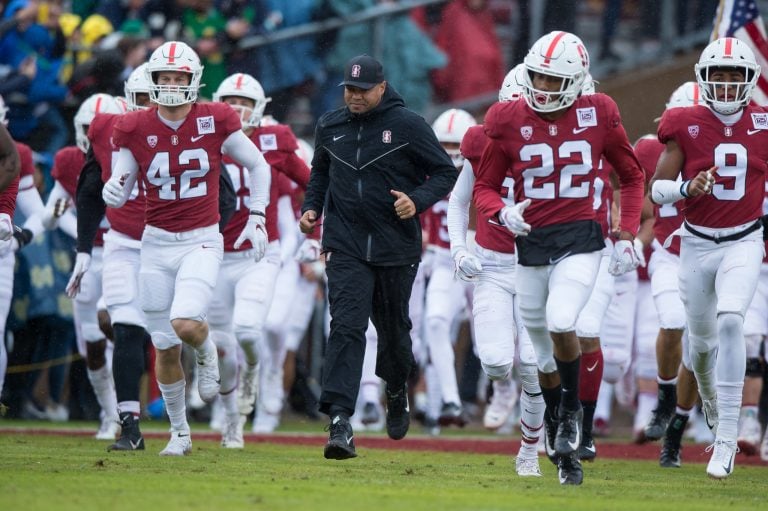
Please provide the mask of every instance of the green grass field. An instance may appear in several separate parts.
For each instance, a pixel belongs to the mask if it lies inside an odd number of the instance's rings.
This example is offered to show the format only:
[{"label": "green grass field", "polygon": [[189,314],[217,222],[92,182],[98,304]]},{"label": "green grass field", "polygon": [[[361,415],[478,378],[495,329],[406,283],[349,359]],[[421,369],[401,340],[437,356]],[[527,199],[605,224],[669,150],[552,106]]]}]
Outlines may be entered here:
[{"label": "green grass field", "polygon": [[387,510],[406,511],[429,510],[634,510],[715,511],[767,509],[768,467],[737,465],[733,477],[717,482],[706,477],[703,464],[688,463],[680,470],[660,469],[655,462],[604,460],[585,465],[585,483],[580,487],[560,487],[554,466],[542,458],[543,478],[518,478],[514,471],[514,461],[510,456],[359,448],[359,458],[345,461],[329,461],[322,458],[322,443],[316,447],[257,444],[248,445],[244,451],[221,450],[217,442],[194,440],[193,455],[182,458],[161,458],[157,454],[166,441],[158,439],[148,440],[147,451],[132,453],[105,453],[105,443],[80,436],[1,434],[0,439],[0,509],[10,511],[126,510],[139,511],[213,510],[222,511],[249,509],[305,511],[316,510]]}]

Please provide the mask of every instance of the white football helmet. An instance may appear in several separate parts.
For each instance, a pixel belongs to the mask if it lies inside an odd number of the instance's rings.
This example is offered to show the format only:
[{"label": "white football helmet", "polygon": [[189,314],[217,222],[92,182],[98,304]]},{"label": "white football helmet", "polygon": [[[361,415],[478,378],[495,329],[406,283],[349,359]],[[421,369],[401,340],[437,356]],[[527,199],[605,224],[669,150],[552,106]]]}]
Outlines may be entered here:
[{"label": "white football helmet", "polygon": [[124,92],[127,103],[128,110],[131,111],[142,110],[148,108],[147,106],[141,106],[137,104],[136,98],[137,94],[150,94],[150,82],[146,71],[147,65],[145,62],[133,70],[124,84]]},{"label": "white football helmet", "polygon": [[[536,41],[524,59],[526,68],[524,96],[529,106],[537,112],[551,112],[563,109],[572,105],[582,91],[583,84],[589,71],[589,55],[581,39],[571,33],[559,31],[553,31]],[[533,72],[561,78],[563,83],[558,91],[551,91],[536,89],[533,84]]]},{"label": "white football helmet", "polygon": [[296,150],[296,154],[309,166],[311,167],[311,163],[314,155],[314,149],[312,145],[303,139],[297,138],[299,148]]},{"label": "white football helmet", "polygon": [[687,82],[678,87],[671,95],[668,102],[666,104],[666,109],[681,107],[688,107],[698,105],[702,103],[699,87],[697,83],[690,81],[692,82]]},{"label": "white football helmet", "polygon": [[[165,43],[156,49],[149,58],[145,71],[149,86],[150,99],[157,104],[165,106],[176,106],[195,102],[198,96],[203,68],[196,52],[185,43],[178,41],[171,41]],[[176,71],[190,74],[190,81],[188,86],[168,85],[158,85],[156,81],[157,73],[163,71]]]},{"label": "white football helmet", "polygon": [[8,125],[7,114],[9,109],[5,103],[4,99],[0,95],[0,121],[3,125],[7,126]]},{"label": "white football helmet", "polygon": [[452,148],[445,148],[452,160],[455,166],[460,169],[463,165],[464,159],[460,151],[459,145],[468,129],[477,124],[473,116],[464,110],[458,109],[449,109],[441,114],[434,122],[432,126],[438,140],[442,144],[451,144],[456,146]]},{"label": "white football helmet", "polygon": [[91,96],[84,101],[79,108],[74,118],[74,122],[77,147],[86,154],[90,145],[87,136],[88,128],[96,114],[121,114],[123,111],[113,96],[102,93],[98,93]]},{"label": "white football helmet", "polygon": [[[734,38],[728,37],[718,39],[710,43],[703,51],[698,62],[695,66],[695,71],[700,93],[704,101],[716,112],[727,115],[736,112],[748,104],[751,98],[761,70],[757,63],[753,52],[746,43]],[[735,87],[735,93],[718,98],[718,93],[730,89],[724,86],[724,82],[715,82],[710,79],[713,70],[718,68],[728,68],[740,70],[744,75],[744,82],[727,82],[731,87]]]},{"label": "white football helmet", "polygon": [[523,92],[525,85],[525,79],[526,69],[525,64],[520,63],[507,73],[504,79],[501,87],[499,91],[499,102],[506,102],[515,101],[522,98]]},{"label": "white football helmet", "polygon": [[259,126],[263,116],[266,105],[272,98],[267,98],[261,85],[255,78],[248,74],[242,73],[237,73],[227,77],[219,86],[217,90],[213,95],[213,101],[222,101],[227,97],[241,97],[253,100],[255,104],[253,109],[237,105],[230,105],[237,111],[241,118],[243,127],[254,127]]}]

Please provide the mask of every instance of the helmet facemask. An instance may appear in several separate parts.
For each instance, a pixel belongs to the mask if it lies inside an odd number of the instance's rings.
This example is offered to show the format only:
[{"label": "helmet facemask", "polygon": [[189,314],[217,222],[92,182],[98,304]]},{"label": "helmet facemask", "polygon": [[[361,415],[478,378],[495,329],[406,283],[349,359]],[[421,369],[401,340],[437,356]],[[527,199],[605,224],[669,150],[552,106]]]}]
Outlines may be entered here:
[{"label": "helmet facemask", "polygon": [[[757,79],[757,73],[747,65],[733,66],[728,67],[712,65],[700,66],[697,63],[696,67],[699,89],[704,100],[717,112],[728,116],[738,111],[750,102]],[[728,75],[730,71],[738,71],[744,79],[737,81],[724,81],[719,78],[724,74]]]}]

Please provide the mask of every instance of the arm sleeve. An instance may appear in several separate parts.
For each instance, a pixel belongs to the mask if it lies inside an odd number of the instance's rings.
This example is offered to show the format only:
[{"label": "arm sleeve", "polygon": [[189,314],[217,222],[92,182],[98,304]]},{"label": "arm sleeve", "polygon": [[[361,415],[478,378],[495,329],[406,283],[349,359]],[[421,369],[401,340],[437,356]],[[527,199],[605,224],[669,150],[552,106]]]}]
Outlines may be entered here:
[{"label": "arm sleeve", "polygon": [[416,207],[417,213],[421,213],[446,196],[454,185],[459,173],[450,158],[439,143],[433,130],[423,119],[418,118],[411,139],[412,154],[415,155],[417,163],[424,169],[429,177],[424,183],[408,194]]},{"label": "arm sleeve", "polygon": [[78,181],[76,195],[77,225],[77,252],[92,253],[93,241],[106,211],[106,207],[101,194],[103,183],[101,179],[101,168],[94,156],[91,148],[86,157],[86,162],[80,174]]},{"label": "arm sleeve", "polygon": [[476,179],[473,191],[473,197],[477,210],[487,217],[497,219],[499,211],[505,206],[499,191],[506,176],[506,169],[511,166],[511,161],[498,141],[490,138],[484,150],[477,170]]},{"label": "arm sleeve", "polygon": [[277,209],[278,227],[280,237],[281,251],[281,261],[285,263],[293,258],[299,246],[299,231],[297,227],[296,220],[290,196],[284,195],[278,199]]},{"label": "arm sleeve", "polygon": [[248,170],[250,181],[250,208],[264,213],[269,202],[269,197],[271,177],[270,167],[262,153],[256,146],[242,131],[238,130],[229,135],[222,145],[223,152],[231,157]]},{"label": "arm sleeve", "polygon": [[27,219],[23,227],[33,232],[33,236],[38,236],[44,229],[41,220],[41,215],[45,212],[45,207],[36,187],[19,189],[17,200],[17,206]]},{"label": "arm sleeve", "polygon": [[60,229],[69,236],[74,239],[77,239],[77,218],[70,208],[59,218],[58,225],[59,229]]},{"label": "arm sleeve", "polygon": [[632,148],[622,124],[616,120],[617,125],[610,130],[606,139],[604,153],[606,157],[613,167],[618,177],[620,186],[620,229],[636,235],[639,229],[645,186],[645,176],[641,166]]},{"label": "arm sleeve", "polygon": [[466,250],[466,239],[468,227],[469,215],[469,209],[472,197],[472,190],[474,183],[474,175],[471,164],[469,160],[465,160],[463,168],[450,195],[447,213],[447,224],[450,241],[451,254],[454,256],[461,250]]},{"label": "arm sleeve", "polygon": [[131,151],[125,147],[120,147],[116,161],[114,165],[110,179],[117,177],[121,178],[125,177],[123,185],[123,197],[120,206],[122,206],[128,199],[135,185],[138,175],[139,166]]},{"label": "arm sleeve", "polygon": [[321,142],[320,129],[320,122],[315,132],[315,151],[313,156],[310,176],[305,195],[304,202],[301,209],[302,214],[309,210],[315,211],[320,219],[323,209],[326,195],[329,184],[329,176],[330,160],[327,152]]},{"label": "arm sleeve", "polygon": [[0,192],[13,185],[17,190],[18,184],[18,177],[20,173],[20,159],[16,145],[10,135],[5,126],[0,124]]}]

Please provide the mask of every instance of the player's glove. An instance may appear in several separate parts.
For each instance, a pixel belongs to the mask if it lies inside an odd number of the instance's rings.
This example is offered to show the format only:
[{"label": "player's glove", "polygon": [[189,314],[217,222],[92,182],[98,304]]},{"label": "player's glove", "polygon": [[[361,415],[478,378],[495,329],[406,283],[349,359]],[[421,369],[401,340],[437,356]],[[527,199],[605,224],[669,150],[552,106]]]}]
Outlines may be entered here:
[{"label": "player's glove", "polygon": [[265,225],[265,217],[264,213],[256,211],[252,211],[246,224],[243,230],[233,245],[234,249],[239,249],[246,241],[250,241],[255,255],[255,261],[258,262],[264,257],[267,245],[267,237]]},{"label": "player's glove", "polygon": [[104,185],[102,191],[102,197],[106,205],[110,207],[121,207],[124,203],[124,185],[126,176],[118,176],[112,175],[108,181]]},{"label": "player's glove", "polygon": [[322,248],[320,243],[317,240],[308,238],[304,240],[298,249],[294,258],[298,263],[311,263],[319,260]]},{"label": "player's glove", "polygon": [[474,281],[478,275],[482,272],[482,266],[481,262],[477,257],[462,249],[457,252],[454,257],[456,276],[462,280],[467,281]]},{"label": "player's glove", "polygon": [[644,252],[644,246],[643,242],[639,239],[635,238],[633,242],[633,246],[635,253],[635,255],[638,261],[638,265],[642,267],[646,267],[647,263]]},{"label": "player's glove", "polygon": [[75,263],[71,277],[66,287],[66,293],[70,298],[74,298],[80,290],[80,285],[83,277],[90,267],[91,255],[83,252],[78,252],[76,256]]},{"label": "player's glove", "polygon": [[10,240],[13,235],[14,231],[14,227],[10,216],[6,213],[0,213],[0,241],[6,241]]},{"label": "player's glove", "polygon": [[611,275],[618,276],[628,272],[634,269],[639,265],[639,261],[636,255],[633,242],[626,240],[620,240],[615,243],[609,264],[608,270]]},{"label": "player's glove", "polygon": [[504,226],[515,235],[520,236],[527,236],[531,230],[531,226],[524,221],[523,214],[524,210],[530,205],[531,201],[530,199],[526,199],[525,201],[511,206],[504,207],[499,214],[499,218]]}]

